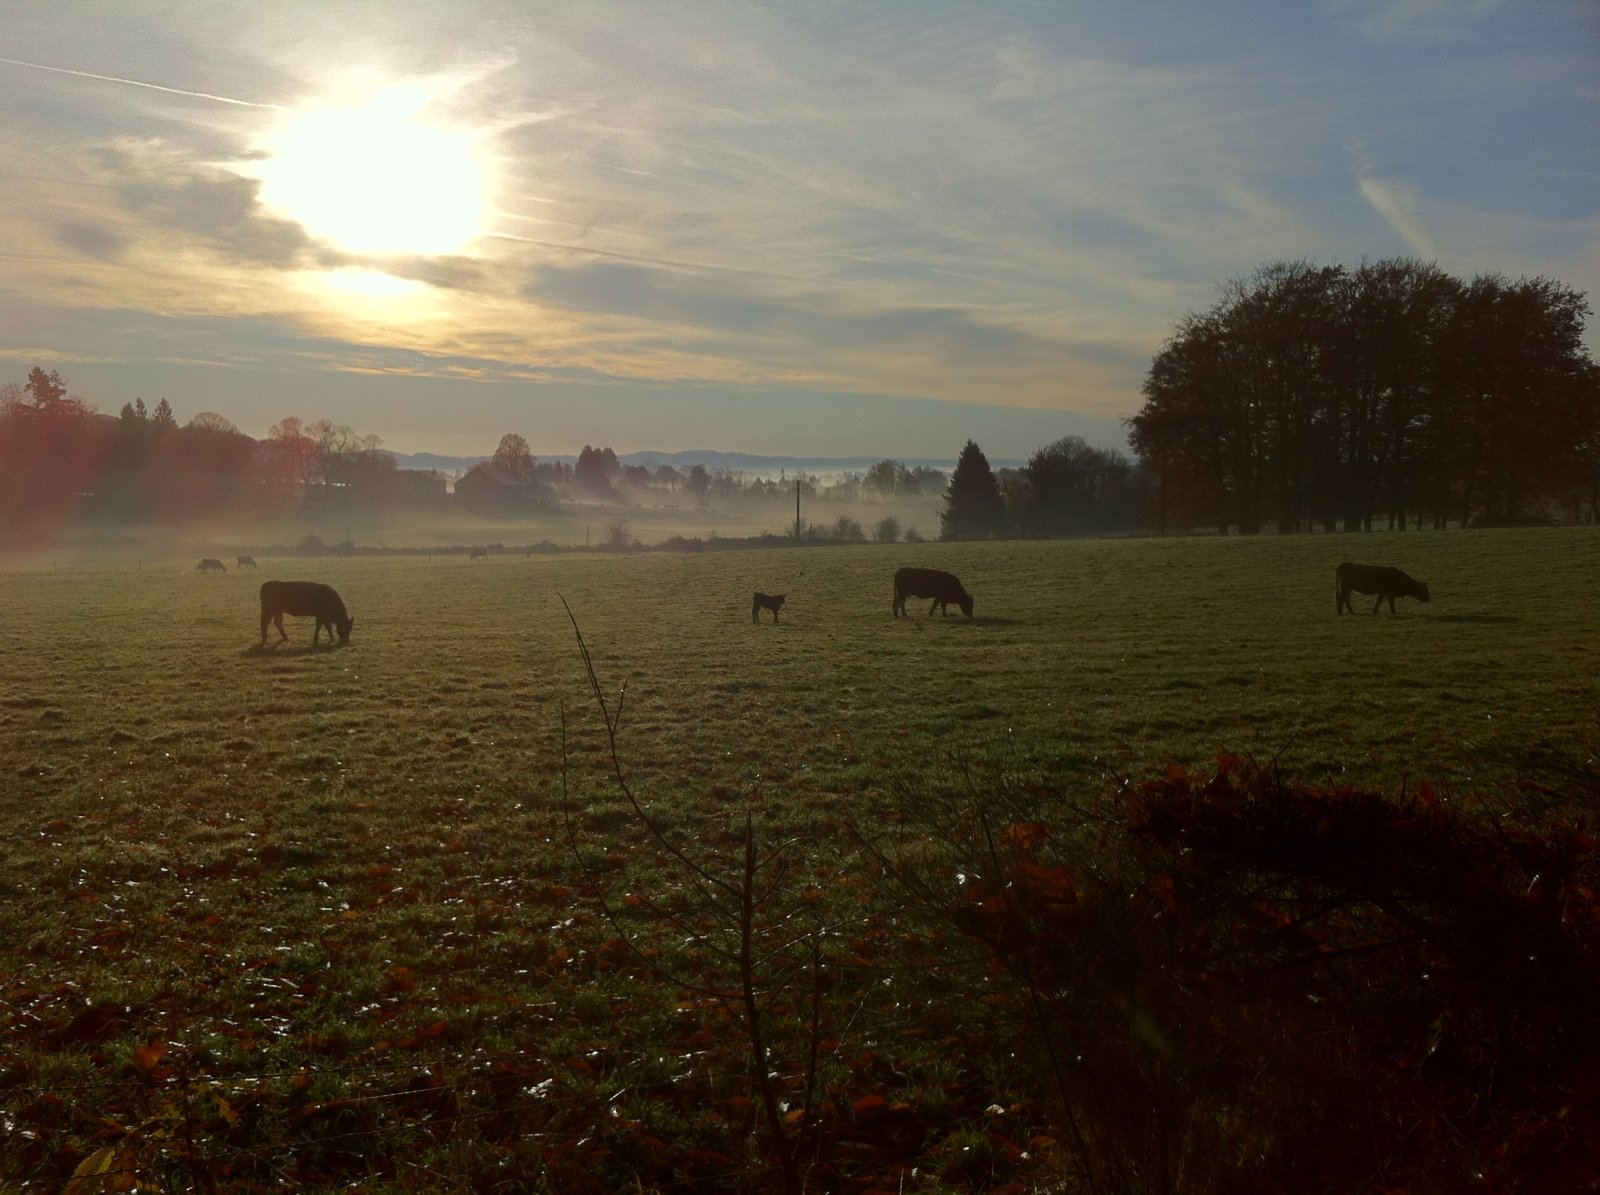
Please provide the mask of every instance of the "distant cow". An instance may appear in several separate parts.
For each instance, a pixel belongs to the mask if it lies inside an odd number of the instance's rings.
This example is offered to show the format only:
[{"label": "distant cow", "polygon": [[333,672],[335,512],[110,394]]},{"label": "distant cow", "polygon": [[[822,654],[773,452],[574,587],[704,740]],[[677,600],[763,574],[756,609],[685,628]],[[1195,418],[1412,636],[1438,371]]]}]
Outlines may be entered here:
[{"label": "distant cow", "polygon": [[469,555],[469,559],[473,560],[480,559],[488,559],[488,553],[487,548],[471,548]]},{"label": "distant cow", "polygon": [[973,599],[956,576],[941,570],[908,567],[899,569],[894,576],[893,612],[896,617],[906,614],[905,604],[908,597],[933,599],[929,614],[936,608],[947,616],[947,603],[955,602],[969,619],[973,613]]},{"label": "distant cow", "polygon": [[1395,612],[1395,597],[1412,597],[1425,604],[1431,600],[1427,584],[1414,579],[1395,567],[1341,563],[1336,570],[1336,611],[1341,614],[1347,609],[1354,613],[1350,598],[1352,592],[1366,595],[1377,594],[1373,614],[1377,613],[1386,599],[1389,603],[1391,614]]},{"label": "distant cow", "polygon": [[226,573],[226,568],[222,561],[216,558],[202,558],[197,565],[197,570],[202,572],[213,573]]},{"label": "distant cow", "polygon": [[238,555],[236,559],[236,566],[242,568],[247,566],[252,568],[257,567],[257,563],[253,557],[249,555]]},{"label": "distant cow", "polygon": [[306,581],[269,581],[262,584],[260,591],[261,613],[261,643],[266,643],[269,624],[276,625],[282,642],[288,639],[283,623],[284,614],[316,618],[313,643],[319,642],[322,628],[327,626],[330,646],[336,629],[341,643],[348,643],[354,622],[337,592],[325,584]]}]

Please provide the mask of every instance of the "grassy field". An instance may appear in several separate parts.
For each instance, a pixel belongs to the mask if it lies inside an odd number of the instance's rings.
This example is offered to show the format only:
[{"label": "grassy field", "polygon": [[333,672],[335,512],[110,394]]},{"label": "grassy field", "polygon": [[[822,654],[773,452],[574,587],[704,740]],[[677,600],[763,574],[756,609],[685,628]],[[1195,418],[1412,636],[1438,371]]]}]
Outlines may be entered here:
[{"label": "grassy field", "polygon": [[[693,554],[263,560],[261,570],[202,576],[183,563],[15,567],[0,576],[1,919],[0,1043],[0,1185],[51,1185],[131,1123],[178,1115],[149,1090],[178,1060],[217,1085],[207,1113],[244,1171],[291,1173],[267,1142],[302,1139],[310,1105],[334,1127],[294,1176],[305,1190],[364,1174],[361,1150],[405,1148],[446,1189],[489,1181],[438,1131],[406,1145],[426,1097],[397,1098],[391,1073],[431,1075],[452,1094],[452,1117],[490,1116],[495,1068],[515,1056],[520,1108],[559,1070],[566,1115],[618,1116],[658,1137],[729,1134],[699,1119],[728,1094],[707,1078],[705,1110],[638,1096],[688,1064],[658,1054],[684,1013],[681,991],[652,1005],[602,965],[612,932],[594,912],[570,840],[643,885],[673,866],[634,834],[634,814],[608,775],[607,740],[561,598],[579,622],[604,693],[623,704],[618,746],[629,781],[667,832],[715,851],[735,842],[748,810],[770,838],[803,837],[819,884],[852,868],[847,829],[891,820],[904,795],[1003,774],[1012,784],[1086,793],[1227,753],[1252,755],[1321,785],[1356,784],[1393,792],[1426,778],[1446,797],[1468,803],[1540,754],[1589,751],[1600,741],[1600,535],[1590,528],[1381,536],[901,545]],[[272,576],[333,583],[356,619],[350,647],[309,649],[310,624],[291,621],[288,645],[259,649],[255,587]],[[1349,557],[1399,565],[1431,585],[1433,603],[1400,602],[1399,614],[1334,614],[1333,567]],[[976,617],[890,617],[890,575],[911,562],[957,571],[976,597]],[[560,1188],[556,1163],[511,1149],[494,1164]],[[780,623],[750,623],[754,589],[789,595]],[[961,1170],[933,1166],[929,1183],[967,1186]],[[354,1101],[381,1088],[389,1119]],[[580,811],[570,830],[563,816],[563,784]]]}]

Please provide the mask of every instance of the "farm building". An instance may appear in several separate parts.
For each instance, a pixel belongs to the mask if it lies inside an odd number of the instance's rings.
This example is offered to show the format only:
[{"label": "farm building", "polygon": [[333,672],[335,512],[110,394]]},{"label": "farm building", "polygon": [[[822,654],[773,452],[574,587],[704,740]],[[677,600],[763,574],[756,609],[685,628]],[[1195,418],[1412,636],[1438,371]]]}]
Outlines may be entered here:
[{"label": "farm building", "polygon": [[458,505],[481,514],[517,514],[540,510],[554,510],[558,504],[554,491],[547,485],[516,476],[499,463],[489,460],[477,465],[456,481],[454,489],[455,500]]}]

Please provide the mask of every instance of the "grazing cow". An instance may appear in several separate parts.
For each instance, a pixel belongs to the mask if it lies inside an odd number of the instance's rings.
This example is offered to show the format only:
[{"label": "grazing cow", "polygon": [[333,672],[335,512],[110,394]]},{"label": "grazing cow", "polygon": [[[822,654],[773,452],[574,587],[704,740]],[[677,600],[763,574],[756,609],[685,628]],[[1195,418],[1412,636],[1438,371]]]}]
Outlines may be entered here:
[{"label": "grazing cow", "polygon": [[197,565],[197,570],[208,573],[225,573],[226,569],[221,560],[216,558],[202,558]]},{"label": "grazing cow", "polygon": [[327,627],[331,647],[336,628],[341,642],[348,644],[353,622],[337,592],[325,584],[306,581],[269,581],[262,584],[260,591],[261,613],[261,644],[266,642],[269,624],[276,624],[282,642],[288,639],[283,623],[284,614],[316,618],[313,643],[319,642],[322,628]]},{"label": "grazing cow", "polygon": [[786,600],[786,595],[769,595],[756,591],[753,595],[752,608],[752,622],[759,622],[759,614],[762,609],[769,609],[773,615],[773,622],[777,622],[779,618],[779,611]]},{"label": "grazing cow", "polygon": [[897,570],[894,577],[893,613],[897,617],[906,613],[905,604],[908,597],[933,599],[929,614],[936,608],[947,616],[947,603],[955,602],[969,619],[973,613],[973,599],[956,576],[941,570],[908,567]]},{"label": "grazing cow", "polygon": [[247,566],[252,568],[257,567],[257,563],[253,557],[249,555],[238,555],[236,558],[236,567],[242,568]]},{"label": "grazing cow", "polygon": [[469,559],[473,560],[480,559],[487,559],[488,555],[487,548],[471,548],[469,555]]},{"label": "grazing cow", "polygon": [[1425,604],[1431,601],[1428,586],[1394,567],[1341,563],[1336,570],[1336,611],[1341,614],[1347,609],[1354,613],[1350,598],[1352,592],[1366,595],[1377,594],[1373,614],[1377,613],[1386,599],[1389,603],[1391,614],[1395,612],[1395,597],[1412,597]]}]

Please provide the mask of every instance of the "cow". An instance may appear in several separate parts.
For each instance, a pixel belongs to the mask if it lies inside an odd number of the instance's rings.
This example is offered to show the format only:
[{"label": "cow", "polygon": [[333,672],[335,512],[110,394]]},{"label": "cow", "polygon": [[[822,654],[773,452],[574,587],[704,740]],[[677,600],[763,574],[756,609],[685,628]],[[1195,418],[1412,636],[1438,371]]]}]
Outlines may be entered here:
[{"label": "cow", "polygon": [[221,560],[216,558],[202,558],[196,567],[198,571],[209,573],[225,573],[226,569]]},{"label": "cow", "polygon": [[969,619],[973,613],[973,599],[956,576],[941,570],[908,567],[897,570],[894,576],[893,612],[896,617],[906,614],[905,605],[907,598],[931,598],[930,617],[936,607],[947,616],[947,603],[954,602]]},{"label": "cow", "polygon": [[478,547],[470,549],[469,556],[469,560],[488,559],[488,552],[486,548]]},{"label": "cow", "polygon": [[1349,598],[1352,592],[1366,595],[1377,594],[1377,600],[1372,613],[1377,614],[1384,601],[1388,601],[1391,613],[1395,612],[1395,597],[1412,597],[1425,604],[1431,601],[1428,586],[1394,567],[1355,564],[1346,562],[1339,565],[1336,571],[1336,611],[1341,614],[1347,609],[1355,613]]},{"label": "cow", "polygon": [[322,627],[327,626],[330,646],[337,628],[342,645],[349,642],[353,621],[338,593],[328,585],[307,581],[269,581],[262,584],[260,591],[261,615],[261,644],[266,644],[269,625],[276,625],[282,642],[288,639],[283,623],[284,614],[316,618],[313,643],[319,643]]},{"label": "cow", "polygon": [[257,567],[257,563],[253,557],[249,555],[238,555],[236,558],[236,567],[242,568],[247,566],[253,568]]}]

